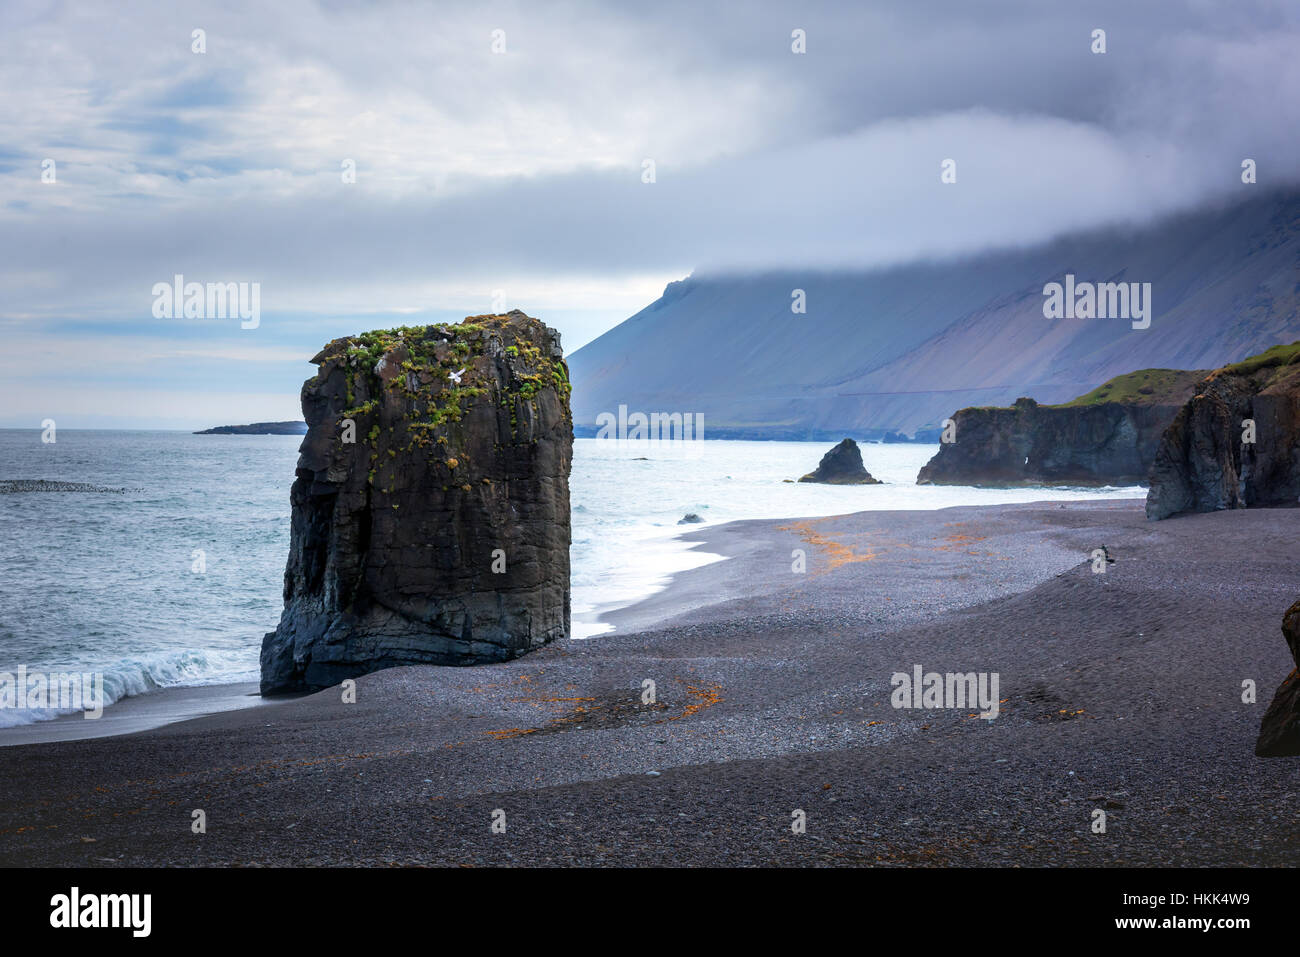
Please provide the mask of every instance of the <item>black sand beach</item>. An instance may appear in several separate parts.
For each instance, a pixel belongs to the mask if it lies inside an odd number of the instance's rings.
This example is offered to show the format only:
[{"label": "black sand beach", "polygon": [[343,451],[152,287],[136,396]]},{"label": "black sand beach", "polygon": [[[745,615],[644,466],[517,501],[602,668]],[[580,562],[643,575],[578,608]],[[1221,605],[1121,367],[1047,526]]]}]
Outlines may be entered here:
[{"label": "black sand beach", "polygon": [[[462,669],[407,666],[361,678],[356,704],[343,704],[339,689],[116,737],[22,745],[0,750],[0,862],[9,865],[1294,865],[1300,862],[1300,762],[1252,755],[1260,717],[1291,664],[1278,624],[1300,590],[1300,509],[1221,512],[1147,523],[1140,500],[866,513],[825,519],[734,523],[687,535],[731,559],[681,574],[664,593],[615,615],[615,634],[559,643],[511,663]],[[897,710],[890,706],[890,675],[918,666],[938,672],[998,672],[1003,703],[994,722],[964,710]],[[1104,543],[1117,562],[1094,574],[1087,554]],[[1241,702],[1245,678],[1258,684],[1256,704]],[[1090,832],[1098,807],[1108,815],[1105,834]],[[193,810],[206,813],[207,832],[191,832]],[[806,813],[806,834],[790,830],[796,808]],[[796,548],[806,552],[806,573],[790,570]],[[656,702],[641,703],[645,679],[655,682]],[[497,809],[505,812],[505,834],[491,829]]]}]

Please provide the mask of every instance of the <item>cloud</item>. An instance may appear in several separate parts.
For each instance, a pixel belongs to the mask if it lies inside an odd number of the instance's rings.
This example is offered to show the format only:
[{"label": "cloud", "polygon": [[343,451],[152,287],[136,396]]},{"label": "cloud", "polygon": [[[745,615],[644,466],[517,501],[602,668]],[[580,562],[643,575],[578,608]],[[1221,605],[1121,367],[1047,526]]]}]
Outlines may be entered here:
[{"label": "cloud", "polygon": [[[515,306],[554,313],[573,346],[645,304],[667,281],[689,272],[877,266],[1041,242],[1078,229],[1129,225],[1300,180],[1300,11],[1283,1],[1050,4],[1030,0],[882,5],[760,2],[740,8],[665,0],[656,4],[395,3],[156,3],[120,10],[32,0],[12,0],[0,9],[0,321],[46,320],[52,337],[68,317],[96,318],[122,335],[184,337],[146,323],[151,285],[179,273],[200,281],[260,281],[275,346],[306,351],[320,333],[305,317],[396,316],[485,312],[496,288]],[[1260,185],[1242,186],[1240,162],[1257,160]],[[940,183],[940,161],[956,160],[957,183]],[[807,31],[807,54],[790,52],[794,28]],[[1092,30],[1106,29],[1107,53],[1090,52]],[[43,159],[57,162],[57,183],[40,182]],[[207,53],[191,52],[191,32],[206,30]],[[643,159],[655,160],[656,183],[641,183]],[[342,183],[342,162],[356,161],[357,182]],[[492,31],[504,30],[507,53],[492,53]]]},{"label": "cloud", "polygon": [[[335,185],[315,194],[147,207],[114,217],[68,211],[27,212],[34,227],[4,249],[0,286],[8,309],[30,314],[78,309],[148,315],[150,287],[179,272],[196,281],[260,281],[263,310],[383,311],[436,307],[467,299],[486,310],[493,289],[505,288],[514,302],[529,307],[524,291],[557,284],[574,296],[603,290],[616,297],[627,282],[642,295],[660,285],[655,278],[699,268],[730,269],[862,267],[973,253],[995,246],[1027,245],[1092,227],[1141,223],[1199,202],[1242,195],[1239,150],[1226,146],[1193,153],[1150,133],[1119,136],[1089,124],[1041,116],[1009,116],[977,110],[879,123],[860,133],[682,170],[667,162],[657,167],[656,183],[643,183],[638,168],[494,182],[447,196],[400,200],[373,196],[362,187]],[[956,183],[941,183],[941,163],[955,162]]]}]

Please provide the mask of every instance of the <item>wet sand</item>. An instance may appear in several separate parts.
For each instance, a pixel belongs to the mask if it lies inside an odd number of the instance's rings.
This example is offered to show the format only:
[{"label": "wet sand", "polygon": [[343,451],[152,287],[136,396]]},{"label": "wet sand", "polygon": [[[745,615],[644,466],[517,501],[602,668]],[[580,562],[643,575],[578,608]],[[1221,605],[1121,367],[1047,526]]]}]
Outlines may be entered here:
[{"label": "wet sand", "polygon": [[[1292,665],[1278,625],[1300,588],[1300,509],[1228,512],[1147,523],[1139,500],[867,513],[825,519],[734,523],[689,534],[730,559],[681,574],[659,596],[612,615],[616,633],[557,644],[511,663],[463,669],[399,668],[363,677],[352,705],[335,689],[265,707],[236,710],[124,736],[8,747],[0,787],[0,863],[120,865],[424,864],[439,865],[1289,865],[1300,863],[1300,761],[1253,757],[1258,720]],[[917,666],[940,672],[997,672],[1003,701],[997,720],[982,720],[970,709],[894,709],[889,676]],[[1117,562],[1094,574],[1087,554],[1105,543]],[[1258,702],[1241,702],[1245,678],[1258,684]],[[191,832],[194,809],[206,813],[207,833]],[[1105,834],[1090,831],[1097,808],[1107,813]],[[807,819],[806,834],[790,830],[797,811]],[[493,833],[494,812],[504,812],[505,833]]]},{"label": "wet sand", "polygon": [[104,709],[98,718],[78,712],[59,716],[48,720],[0,729],[0,747],[35,744],[131,734],[172,723],[232,710],[278,703],[275,699],[263,699],[258,693],[258,683],[249,682],[235,684],[176,688],[125,698]]}]

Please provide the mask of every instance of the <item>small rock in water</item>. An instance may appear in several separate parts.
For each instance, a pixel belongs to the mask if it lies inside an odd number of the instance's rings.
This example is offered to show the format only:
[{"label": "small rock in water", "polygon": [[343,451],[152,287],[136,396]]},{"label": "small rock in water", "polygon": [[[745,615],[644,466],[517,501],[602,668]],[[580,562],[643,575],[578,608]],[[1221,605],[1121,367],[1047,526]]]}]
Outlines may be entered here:
[{"label": "small rock in water", "polygon": [[678,525],[700,523],[704,521],[697,513],[688,513],[677,523]]},{"label": "small rock in water", "polygon": [[852,439],[846,438],[823,456],[816,470],[800,478],[798,482],[807,483],[840,484],[883,484],[868,473],[864,466],[859,448]]}]

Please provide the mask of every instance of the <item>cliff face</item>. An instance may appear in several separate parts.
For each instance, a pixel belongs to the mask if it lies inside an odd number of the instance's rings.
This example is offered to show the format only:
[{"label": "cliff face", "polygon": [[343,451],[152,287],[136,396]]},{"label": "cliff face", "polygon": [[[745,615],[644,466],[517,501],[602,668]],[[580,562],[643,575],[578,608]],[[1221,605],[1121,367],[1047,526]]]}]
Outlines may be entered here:
[{"label": "cliff face", "polygon": [[953,415],[954,441],[945,443],[918,475],[918,484],[990,485],[995,486],[1051,484],[1082,485],[1130,485],[1144,482],[1164,430],[1203,373],[1172,370],[1143,370],[1113,379],[1092,392],[1061,406],[1041,406],[1029,398],[1019,398],[1011,408],[964,408]]},{"label": "cliff face", "polygon": [[1277,691],[1263,719],[1255,750],[1256,755],[1262,757],[1293,756],[1300,755],[1300,600],[1288,609],[1283,619],[1282,630],[1297,668],[1293,670]]},{"label": "cliff face", "polygon": [[[1289,346],[1278,346],[1248,360],[1213,371],[1203,380],[1163,434],[1151,469],[1146,510],[1148,519],[1158,520],[1180,513],[1251,507],[1294,506],[1300,503],[1300,342]],[[1254,441],[1246,441],[1249,423],[1254,423]]]},{"label": "cliff face", "polygon": [[373,332],[332,341],[313,360],[321,369],[301,390],[307,429],[292,489],[291,547],[285,577],[285,607],[278,629],[265,636],[261,656],[262,694],[317,689],[387,666],[418,663],[461,665],[507,660],[568,634],[570,619],[569,566],[570,524],[568,481],[573,447],[568,375],[557,332],[516,310],[506,315],[469,317],[462,324]]}]

